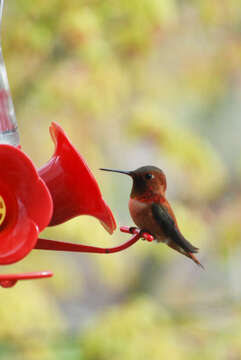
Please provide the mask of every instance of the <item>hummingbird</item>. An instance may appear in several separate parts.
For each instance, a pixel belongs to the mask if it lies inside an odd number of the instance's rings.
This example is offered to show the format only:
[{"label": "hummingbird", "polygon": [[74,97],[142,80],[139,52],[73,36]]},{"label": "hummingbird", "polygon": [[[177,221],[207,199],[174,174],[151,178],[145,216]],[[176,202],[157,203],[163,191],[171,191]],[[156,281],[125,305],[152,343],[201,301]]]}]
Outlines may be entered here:
[{"label": "hummingbird", "polygon": [[[125,174],[131,177],[133,181],[132,188],[128,205],[130,214],[134,222],[141,231],[142,233],[147,232],[153,236],[157,242],[162,242],[167,244],[171,248],[193,260],[195,263],[204,268],[195,256],[199,249],[191,244],[182,234],[178,226],[176,218],[170,205],[166,198],[166,194],[167,184],[166,177],[163,171],[157,167],[153,166],[142,166],[133,171],[126,171],[102,168],[100,170],[120,173]],[[133,231],[134,228],[129,228]]]}]

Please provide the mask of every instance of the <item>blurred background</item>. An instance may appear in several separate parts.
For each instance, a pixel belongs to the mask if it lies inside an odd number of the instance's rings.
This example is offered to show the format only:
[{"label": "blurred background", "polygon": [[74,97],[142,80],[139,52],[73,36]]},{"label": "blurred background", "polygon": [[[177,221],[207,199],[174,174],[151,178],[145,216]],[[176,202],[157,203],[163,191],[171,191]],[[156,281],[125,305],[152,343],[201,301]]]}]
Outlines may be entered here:
[{"label": "blurred background", "polygon": [[[10,290],[1,289],[0,312],[0,360],[143,360],[222,359],[241,360],[241,140],[241,0],[124,0],[120,1],[110,0],[12,0],[5,3],[2,40],[3,51],[20,131],[21,144],[39,168],[52,156],[54,148],[48,132],[51,121],[56,121],[63,127],[73,143],[85,158],[97,178],[104,197],[115,214],[118,225],[132,225],[127,206],[132,180],[119,174],[101,173],[97,168],[104,167],[129,170],[148,164],[162,168],[166,174],[168,182],[167,198],[172,204],[182,231],[194,245],[200,247],[199,259],[205,267],[204,272],[188,259],[165,246],[141,241],[124,252],[107,256],[103,255],[69,254],[34,251],[18,264],[2,268],[1,272],[52,270],[56,275],[50,280],[22,282]],[[127,240],[128,236],[117,231],[111,238],[95,218],[81,217],[60,226],[46,230],[42,235],[49,238],[101,246],[113,246]]]}]

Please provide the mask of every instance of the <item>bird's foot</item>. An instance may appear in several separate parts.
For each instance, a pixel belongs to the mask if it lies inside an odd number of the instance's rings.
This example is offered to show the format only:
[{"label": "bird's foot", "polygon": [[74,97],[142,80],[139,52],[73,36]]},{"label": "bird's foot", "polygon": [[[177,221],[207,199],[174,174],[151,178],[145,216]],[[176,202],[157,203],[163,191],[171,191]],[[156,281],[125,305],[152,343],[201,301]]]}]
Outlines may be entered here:
[{"label": "bird's foot", "polygon": [[137,232],[135,231],[139,229],[136,227],[129,227],[129,231],[132,235],[133,234]]},{"label": "bird's foot", "polygon": [[141,238],[150,242],[154,240],[154,236],[149,233],[144,229],[141,230],[136,227],[122,227],[119,229],[123,232],[133,234],[138,234],[139,236],[139,238]]},{"label": "bird's foot", "polygon": [[152,242],[154,240],[154,236],[152,235],[144,229],[141,229],[139,234],[140,236],[143,240],[147,240],[148,242]]}]

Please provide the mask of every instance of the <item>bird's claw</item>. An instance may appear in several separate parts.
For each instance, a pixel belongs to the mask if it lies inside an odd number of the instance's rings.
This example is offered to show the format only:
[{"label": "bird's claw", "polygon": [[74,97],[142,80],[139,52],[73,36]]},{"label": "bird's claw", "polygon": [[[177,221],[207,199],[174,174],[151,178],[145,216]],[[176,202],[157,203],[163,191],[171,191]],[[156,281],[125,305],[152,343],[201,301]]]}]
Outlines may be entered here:
[{"label": "bird's claw", "polygon": [[154,237],[149,233],[145,230],[144,229],[139,231],[141,232],[139,233],[140,237],[144,240],[148,240],[146,241],[151,242],[154,240]]},{"label": "bird's claw", "polygon": [[139,229],[136,227],[129,227],[129,231],[131,234],[135,234],[136,233],[136,229],[137,230]]},{"label": "bird's claw", "polygon": [[123,232],[133,234],[139,234],[139,237],[143,239],[143,240],[147,240],[148,242],[152,242],[154,239],[153,235],[149,234],[145,229],[141,230],[136,227],[122,227],[119,229]]}]

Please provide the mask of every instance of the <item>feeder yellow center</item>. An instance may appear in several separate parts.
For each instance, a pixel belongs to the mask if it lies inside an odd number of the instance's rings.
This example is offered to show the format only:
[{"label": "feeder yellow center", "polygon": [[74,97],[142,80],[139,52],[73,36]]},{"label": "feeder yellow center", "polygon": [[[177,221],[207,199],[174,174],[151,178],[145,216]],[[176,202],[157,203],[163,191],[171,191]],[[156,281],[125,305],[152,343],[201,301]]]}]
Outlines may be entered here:
[{"label": "feeder yellow center", "polygon": [[0,226],[1,226],[6,216],[6,206],[3,198],[0,195]]}]

